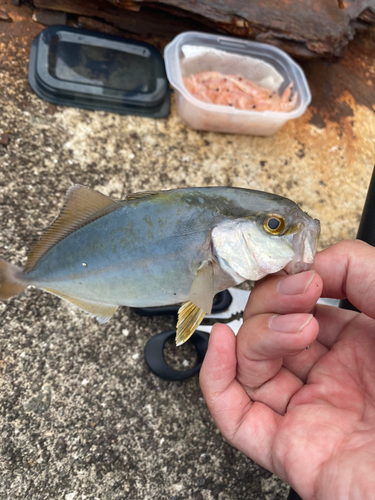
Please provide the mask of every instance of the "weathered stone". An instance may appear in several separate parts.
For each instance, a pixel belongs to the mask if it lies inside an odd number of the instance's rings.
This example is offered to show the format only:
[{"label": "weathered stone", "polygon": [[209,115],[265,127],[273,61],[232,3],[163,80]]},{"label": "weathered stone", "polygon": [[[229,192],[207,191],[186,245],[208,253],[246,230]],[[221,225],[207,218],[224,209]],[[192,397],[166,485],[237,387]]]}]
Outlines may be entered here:
[{"label": "weathered stone", "polygon": [[109,4],[102,0],[90,0],[90,2],[73,0],[59,0],[56,2],[53,0],[35,0],[34,5],[38,7],[62,11],[80,16],[95,18],[105,22],[120,30],[145,36],[160,37],[163,39],[169,40],[182,31],[192,30],[207,31],[207,27],[202,23],[188,17],[180,17],[166,11],[148,6],[142,6],[141,10],[136,6],[131,9],[120,9],[114,4]]},{"label": "weathered stone", "polygon": [[63,454],[64,456],[67,450],[67,445],[65,440],[63,437],[59,437],[56,442],[54,447],[55,451],[55,454],[58,459],[62,458]]},{"label": "weathered stone", "polygon": [[177,32],[186,31],[188,23],[197,23],[209,30],[214,30],[245,38],[249,38],[273,44],[296,56],[303,57],[322,57],[343,56],[350,40],[359,26],[358,22],[370,25],[375,24],[375,8],[373,0],[354,0],[349,3],[339,0],[303,0],[296,2],[274,0],[245,2],[241,0],[226,0],[218,4],[209,0],[200,1],[192,0],[156,0],[151,4],[143,0],[89,0],[34,0],[35,6],[68,12],[89,17],[99,17],[121,29],[133,32],[151,35],[173,37]]},{"label": "weathered stone", "polygon": [[37,414],[41,414],[48,410],[50,406],[51,400],[51,390],[49,386],[44,386],[41,390],[36,396],[32,398],[26,403],[25,408],[27,411],[31,411]]},{"label": "weathered stone", "polygon": [[0,10],[0,21],[11,22],[12,22],[12,18],[5,12]]},{"label": "weathered stone", "polygon": [[0,145],[5,146],[9,145],[10,137],[9,133],[2,133],[0,137]]},{"label": "weathered stone", "polygon": [[78,16],[77,21],[77,27],[87,29],[93,30],[114,35],[122,35],[123,33],[122,31],[107,23],[102,22],[92,18],[83,16]]},{"label": "weathered stone", "polygon": [[35,9],[32,16],[33,21],[34,21],[46,26],[55,25],[65,25],[67,20],[67,14],[64,12],[55,11],[46,9]]}]

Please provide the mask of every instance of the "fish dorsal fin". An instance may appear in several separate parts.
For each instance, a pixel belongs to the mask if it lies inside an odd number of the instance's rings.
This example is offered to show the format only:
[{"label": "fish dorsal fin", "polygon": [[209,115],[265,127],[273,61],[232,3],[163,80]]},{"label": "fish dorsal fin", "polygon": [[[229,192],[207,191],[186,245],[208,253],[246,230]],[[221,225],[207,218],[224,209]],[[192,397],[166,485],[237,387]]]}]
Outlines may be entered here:
[{"label": "fish dorsal fin", "polygon": [[74,305],[96,318],[99,323],[102,324],[106,323],[113,315],[117,311],[117,306],[99,303],[94,302],[80,298],[74,297],[56,290],[48,288],[43,289],[47,291]]},{"label": "fish dorsal fin", "polygon": [[98,192],[81,185],[73,185],[67,192],[63,207],[58,217],[52,225],[42,237],[32,250],[29,256],[25,269],[26,273],[32,271],[38,262],[50,249],[67,236],[79,228],[94,220],[105,213],[104,209],[108,209],[108,213],[111,207],[115,208],[118,202]]},{"label": "fish dorsal fin", "polygon": [[126,200],[140,199],[143,198],[150,196],[155,195],[160,193],[160,191],[143,191],[145,192],[141,192],[131,193],[126,195]]}]

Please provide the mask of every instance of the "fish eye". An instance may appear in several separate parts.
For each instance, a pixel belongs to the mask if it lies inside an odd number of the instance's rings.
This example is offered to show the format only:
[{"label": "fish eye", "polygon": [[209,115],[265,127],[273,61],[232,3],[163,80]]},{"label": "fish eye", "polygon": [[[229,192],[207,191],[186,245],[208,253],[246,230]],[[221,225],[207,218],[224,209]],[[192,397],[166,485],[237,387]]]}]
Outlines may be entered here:
[{"label": "fish eye", "polygon": [[285,227],[285,219],[281,216],[272,214],[266,217],[263,223],[263,228],[268,232],[274,235],[278,235],[281,234]]},{"label": "fish eye", "polygon": [[280,224],[280,221],[278,219],[274,218],[270,218],[267,223],[268,228],[272,230],[277,230]]}]

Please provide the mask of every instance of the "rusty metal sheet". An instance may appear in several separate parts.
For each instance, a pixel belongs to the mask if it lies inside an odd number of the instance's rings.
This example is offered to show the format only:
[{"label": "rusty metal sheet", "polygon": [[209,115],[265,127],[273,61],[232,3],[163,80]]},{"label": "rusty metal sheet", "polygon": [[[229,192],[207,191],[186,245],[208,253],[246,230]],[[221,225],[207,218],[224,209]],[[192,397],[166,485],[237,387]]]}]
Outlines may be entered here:
[{"label": "rusty metal sheet", "polygon": [[321,129],[326,128],[327,124],[334,122],[340,126],[344,123],[354,121],[354,105],[364,106],[375,113],[375,66],[374,62],[375,48],[375,30],[363,37],[359,36],[351,43],[346,55],[339,63],[331,63],[327,61],[310,60],[301,63],[310,87],[313,97],[310,108],[311,116],[310,123]]},{"label": "rusty metal sheet", "polygon": [[142,0],[71,0],[34,0],[34,6],[64,11],[86,16],[100,17],[120,28],[154,35],[163,32],[172,36],[178,31],[183,31],[192,23],[197,23],[211,30],[215,29],[236,36],[255,39],[276,45],[295,56],[304,57],[343,56],[348,42],[359,28],[375,23],[375,0],[258,0],[254,1],[234,0],[223,0],[216,2],[209,0],[156,0],[149,2]]}]

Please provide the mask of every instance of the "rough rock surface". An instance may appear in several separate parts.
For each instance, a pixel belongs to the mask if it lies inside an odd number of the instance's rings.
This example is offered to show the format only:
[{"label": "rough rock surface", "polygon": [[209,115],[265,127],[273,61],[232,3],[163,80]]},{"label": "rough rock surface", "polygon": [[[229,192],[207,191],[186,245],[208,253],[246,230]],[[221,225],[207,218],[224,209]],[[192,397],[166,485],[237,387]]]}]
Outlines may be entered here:
[{"label": "rough rock surface", "polygon": [[[149,373],[143,358],[143,347],[152,334],[174,327],[172,318],[142,319],[126,308],[120,308],[112,320],[103,326],[49,294],[31,288],[18,297],[0,304],[0,500],[146,500],[279,500],[287,498],[287,485],[227,445],[214,426],[201,394],[197,378],[181,383],[168,383]],[[0,136],[8,134],[7,144],[0,144],[0,257],[22,266],[31,247],[57,216],[67,188],[77,182],[121,199],[126,192],[200,185],[231,185],[256,188],[289,196],[322,222],[321,247],[355,235],[375,157],[374,35],[353,44],[347,57],[337,66],[317,62],[304,66],[313,91],[313,102],[305,116],[284,126],[274,137],[265,138],[194,132],[183,126],[173,106],[170,118],[161,121],[59,107],[44,102],[32,92],[27,83],[27,61],[31,40],[43,27],[30,21],[31,11],[27,6],[16,8],[7,0],[3,7],[14,22],[1,24],[0,36]],[[177,351],[169,345],[168,358],[178,366],[194,363],[192,348],[188,344]]]},{"label": "rough rock surface", "polygon": [[217,3],[210,0],[156,0],[152,2],[141,0],[51,0],[32,0],[35,6],[48,9],[60,10],[78,15],[102,18],[119,28],[142,34],[158,34],[172,37],[179,32],[194,28],[194,24],[199,30],[207,29],[277,45],[293,55],[301,57],[322,57],[343,56],[348,44],[357,31],[375,24],[375,0],[301,0],[297,1],[283,0],[254,0],[246,2],[242,0],[223,0]]}]

